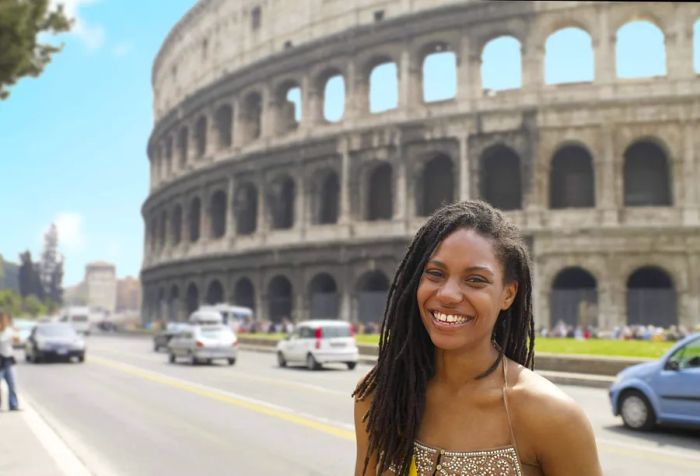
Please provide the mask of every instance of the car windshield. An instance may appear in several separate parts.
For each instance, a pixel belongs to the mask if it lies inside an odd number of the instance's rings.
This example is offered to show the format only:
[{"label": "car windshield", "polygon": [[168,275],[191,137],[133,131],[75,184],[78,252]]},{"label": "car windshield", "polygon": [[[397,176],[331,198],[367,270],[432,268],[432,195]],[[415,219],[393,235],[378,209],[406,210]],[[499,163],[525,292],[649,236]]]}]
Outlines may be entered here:
[{"label": "car windshield", "polygon": [[323,337],[351,337],[350,327],[348,326],[328,326],[323,328]]},{"label": "car windshield", "polygon": [[206,338],[217,338],[228,337],[232,335],[231,330],[226,327],[221,326],[211,327],[207,326],[201,328],[201,335]]},{"label": "car windshield", "polygon": [[38,327],[37,332],[40,335],[46,337],[72,337],[76,336],[76,332],[72,327],[65,325],[47,325]]}]

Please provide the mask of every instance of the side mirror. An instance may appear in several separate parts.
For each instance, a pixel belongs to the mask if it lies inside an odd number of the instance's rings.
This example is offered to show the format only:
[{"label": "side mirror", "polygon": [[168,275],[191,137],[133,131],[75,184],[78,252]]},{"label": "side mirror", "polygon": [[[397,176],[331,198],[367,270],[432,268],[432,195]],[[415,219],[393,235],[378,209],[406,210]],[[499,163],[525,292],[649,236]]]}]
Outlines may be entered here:
[{"label": "side mirror", "polygon": [[676,371],[680,370],[679,362],[674,360],[669,360],[666,365],[666,369],[669,370]]}]

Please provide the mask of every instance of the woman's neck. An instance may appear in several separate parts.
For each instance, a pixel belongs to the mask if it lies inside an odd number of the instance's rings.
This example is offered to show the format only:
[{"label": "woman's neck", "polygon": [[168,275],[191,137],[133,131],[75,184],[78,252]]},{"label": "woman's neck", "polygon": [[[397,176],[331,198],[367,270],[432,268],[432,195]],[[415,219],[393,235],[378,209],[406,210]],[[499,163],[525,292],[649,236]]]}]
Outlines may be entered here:
[{"label": "woman's neck", "polygon": [[435,374],[434,379],[456,390],[468,386],[484,383],[480,380],[475,379],[488,369],[498,357],[499,352],[493,344],[488,340],[476,347],[465,349],[447,350],[435,348]]}]

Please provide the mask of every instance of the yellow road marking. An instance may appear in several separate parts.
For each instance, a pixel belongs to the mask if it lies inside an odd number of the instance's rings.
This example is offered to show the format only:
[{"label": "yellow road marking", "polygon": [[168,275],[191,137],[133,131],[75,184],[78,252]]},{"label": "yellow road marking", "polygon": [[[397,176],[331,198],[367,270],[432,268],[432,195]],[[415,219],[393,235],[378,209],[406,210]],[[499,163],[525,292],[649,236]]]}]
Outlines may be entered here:
[{"label": "yellow road marking", "polygon": [[257,402],[233,396],[227,393],[182,380],[117,362],[99,357],[91,357],[90,362],[114,369],[145,380],[179,389],[180,390],[251,411],[318,431],[347,440],[354,441],[355,437],[352,431],[296,414],[292,411],[281,408],[276,408],[272,405]]}]

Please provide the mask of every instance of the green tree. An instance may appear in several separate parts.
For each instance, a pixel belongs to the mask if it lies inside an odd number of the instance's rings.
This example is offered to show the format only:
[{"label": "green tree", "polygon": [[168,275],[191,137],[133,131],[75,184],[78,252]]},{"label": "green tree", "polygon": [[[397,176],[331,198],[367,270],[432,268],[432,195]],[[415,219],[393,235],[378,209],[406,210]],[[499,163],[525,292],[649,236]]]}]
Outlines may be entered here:
[{"label": "green tree", "polygon": [[6,289],[0,289],[0,308],[12,315],[17,315],[21,313],[22,307],[22,299],[20,295],[16,292],[12,290]]},{"label": "green tree", "polygon": [[56,226],[52,223],[49,229],[44,236],[45,243],[40,266],[40,275],[46,300],[50,300],[58,303],[62,302],[63,257],[58,252],[58,232]]},{"label": "green tree", "polygon": [[62,46],[38,43],[37,37],[41,32],[56,33],[68,31],[72,22],[65,17],[62,5],[58,5],[55,11],[49,11],[49,0],[0,0],[0,100],[5,98],[10,94],[5,88],[13,84],[24,76],[38,76],[50,61],[53,54],[61,50]]},{"label": "green tree", "polygon": [[33,317],[46,314],[46,307],[42,303],[35,295],[30,295],[25,297],[23,302],[22,309],[25,313]]}]

